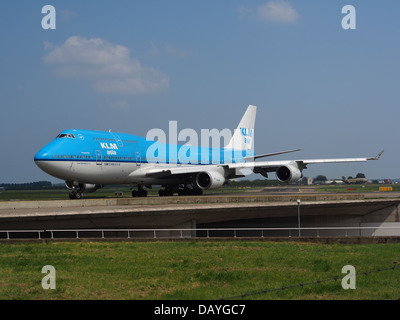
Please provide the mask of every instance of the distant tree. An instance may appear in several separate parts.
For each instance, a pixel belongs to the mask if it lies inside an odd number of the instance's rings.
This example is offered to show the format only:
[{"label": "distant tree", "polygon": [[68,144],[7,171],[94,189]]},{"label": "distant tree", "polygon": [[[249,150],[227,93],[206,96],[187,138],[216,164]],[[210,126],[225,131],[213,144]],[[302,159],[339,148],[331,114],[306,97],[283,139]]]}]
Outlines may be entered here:
[{"label": "distant tree", "polygon": [[327,181],[327,177],[323,175],[319,175],[313,180],[316,181]]},{"label": "distant tree", "polygon": [[365,174],[361,173],[357,173],[356,178],[366,178]]},{"label": "distant tree", "polygon": [[39,182],[23,183],[2,183],[1,182],[0,187],[10,190],[27,190],[44,189],[48,189],[52,188],[52,183],[48,181],[37,181]]}]

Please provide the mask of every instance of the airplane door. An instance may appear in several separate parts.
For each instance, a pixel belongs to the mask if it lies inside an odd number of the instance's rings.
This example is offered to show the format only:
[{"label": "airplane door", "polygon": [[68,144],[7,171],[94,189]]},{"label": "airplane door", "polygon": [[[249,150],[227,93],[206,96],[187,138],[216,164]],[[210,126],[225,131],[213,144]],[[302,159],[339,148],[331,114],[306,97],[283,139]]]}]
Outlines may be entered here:
[{"label": "airplane door", "polygon": [[139,166],[141,165],[141,157],[140,152],[136,152],[135,154],[136,158],[136,165]]},{"label": "airplane door", "polygon": [[113,136],[117,143],[118,147],[122,147],[124,146],[122,141],[118,135],[119,134],[114,133],[110,131],[111,135]]},{"label": "airplane door", "polygon": [[98,165],[102,165],[102,155],[101,150],[96,150],[96,164]]}]

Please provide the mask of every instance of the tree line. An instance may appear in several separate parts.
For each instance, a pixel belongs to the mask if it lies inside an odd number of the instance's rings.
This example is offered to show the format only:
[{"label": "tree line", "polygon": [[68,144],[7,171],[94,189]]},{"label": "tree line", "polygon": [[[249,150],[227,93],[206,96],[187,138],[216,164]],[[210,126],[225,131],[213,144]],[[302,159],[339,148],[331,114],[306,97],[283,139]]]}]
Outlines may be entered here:
[{"label": "tree line", "polygon": [[28,190],[45,189],[49,189],[53,188],[53,186],[51,182],[47,181],[37,181],[39,182],[21,183],[0,183],[0,188],[3,188],[9,190]]}]

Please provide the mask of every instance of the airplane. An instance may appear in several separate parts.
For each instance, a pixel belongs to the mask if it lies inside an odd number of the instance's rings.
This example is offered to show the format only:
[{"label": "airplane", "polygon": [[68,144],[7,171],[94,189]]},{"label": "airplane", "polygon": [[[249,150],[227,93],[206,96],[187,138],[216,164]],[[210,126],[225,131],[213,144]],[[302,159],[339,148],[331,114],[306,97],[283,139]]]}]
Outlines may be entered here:
[{"label": "airplane", "polygon": [[227,144],[221,148],[170,144],[129,134],[101,131],[71,129],[63,131],[51,142],[36,153],[34,160],[37,166],[49,175],[64,180],[67,188],[71,190],[69,195],[69,199],[81,199],[84,193],[94,192],[108,184],[125,184],[138,187],[131,192],[133,197],[147,197],[147,191],[143,187],[150,188],[154,185],[160,185],[159,196],[171,196],[176,193],[180,195],[202,195],[204,190],[218,188],[226,184],[232,179],[243,177],[250,173],[257,173],[267,178],[269,172],[274,172],[278,181],[286,183],[294,183],[303,177],[302,172],[309,164],[362,162],[379,159],[383,152],[382,150],[376,157],[328,159],[255,161],[260,158],[300,151],[299,149],[256,155],[254,151],[254,129],[257,106],[249,105],[240,122]]}]

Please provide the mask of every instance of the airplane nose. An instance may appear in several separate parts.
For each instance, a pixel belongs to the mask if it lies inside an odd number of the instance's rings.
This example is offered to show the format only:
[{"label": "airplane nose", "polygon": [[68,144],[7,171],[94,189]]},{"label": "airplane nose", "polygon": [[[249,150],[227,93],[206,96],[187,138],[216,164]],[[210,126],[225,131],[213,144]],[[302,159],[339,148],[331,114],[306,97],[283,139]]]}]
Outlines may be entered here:
[{"label": "airplane nose", "polygon": [[42,150],[41,150],[35,154],[34,159],[35,162],[42,160],[43,160],[44,156],[44,152],[43,154]]},{"label": "airplane nose", "polygon": [[35,154],[34,159],[35,164],[41,169],[45,171],[46,171],[45,169],[47,166],[47,160],[50,160],[51,158],[50,154],[49,149],[48,147],[44,147]]},{"label": "airplane nose", "polygon": [[37,162],[41,161],[46,160],[48,159],[49,153],[47,149],[48,148],[43,148],[37,152],[34,157],[34,161]]},{"label": "airplane nose", "polygon": [[34,159],[35,164],[41,169],[45,171],[45,166],[46,154],[45,150],[41,149],[40,151],[35,154]]},{"label": "airplane nose", "polygon": [[43,171],[55,177],[58,177],[58,173],[59,169],[56,162],[51,160],[55,160],[53,158],[53,154],[51,146],[46,146],[37,152],[34,157],[34,161],[37,166]]},{"label": "airplane nose", "polygon": [[43,161],[37,160],[35,157],[35,164],[42,170],[46,172],[47,172],[46,169],[46,165]]}]

